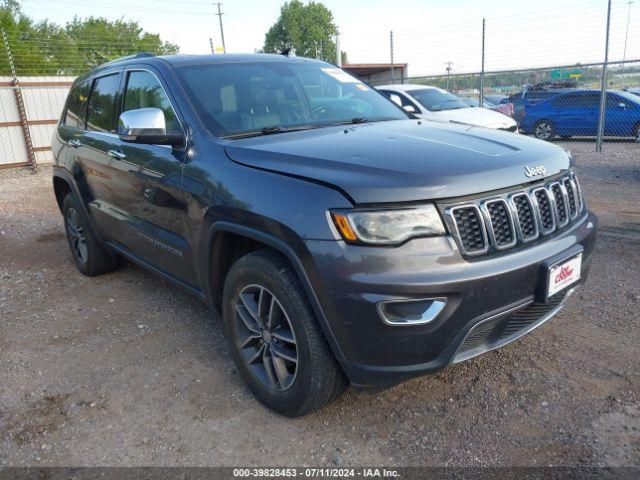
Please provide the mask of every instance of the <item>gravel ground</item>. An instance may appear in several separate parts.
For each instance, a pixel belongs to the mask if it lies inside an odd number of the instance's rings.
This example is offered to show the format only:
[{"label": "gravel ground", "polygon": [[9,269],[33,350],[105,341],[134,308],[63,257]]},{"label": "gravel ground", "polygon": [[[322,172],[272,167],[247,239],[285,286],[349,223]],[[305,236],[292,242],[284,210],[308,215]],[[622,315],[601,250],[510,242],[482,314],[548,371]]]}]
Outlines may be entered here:
[{"label": "gravel ground", "polygon": [[44,166],[36,176],[22,170],[0,171],[0,466],[259,465],[420,465],[617,466],[640,465],[640,176],[640,145],[628,143],[605,144],[606,155],[594,154],[592,143],[561,142],[575,153],[582,185],[591,208],[601,217],[601,232],[590,277],[559,316],[521,340],[502,349],[374,395],[351,390],[321,412],[300,419],[287,419],[267,411],[252,396],[233,367],[217,316],[185,294],[132,264],[102,278],[84,278],[73,266],[51,187],[50,169]]}]

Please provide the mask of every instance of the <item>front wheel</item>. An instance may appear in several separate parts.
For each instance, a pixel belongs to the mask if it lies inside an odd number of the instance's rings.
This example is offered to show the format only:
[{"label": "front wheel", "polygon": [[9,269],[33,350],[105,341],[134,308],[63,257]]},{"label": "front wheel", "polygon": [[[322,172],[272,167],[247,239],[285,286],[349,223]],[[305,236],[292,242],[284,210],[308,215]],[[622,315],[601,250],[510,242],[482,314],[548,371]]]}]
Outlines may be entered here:
[{"label": "front wheel", "polygon": [[551,140],[555,137],[556,133],[554,123],[548,120],[540,120],[534,125],[533,130],[534,136],[539,139],[544,140]]},{"label": "front wheel", "polygon": [[321,331],[298,278],[286,260],[275,252],[266,250],[248,254],[233,265],[225,281],[223,300],[223,318],[226,334],[234,360],[242,377],[256,397],[268,407],[285,416],[300,416],[320,408],[340,394],[347,385],[346,378],[334,357]]},{"label": "front wheel", "polygon": [[636,125],[633,136],[636,143],[640,143],[640,123],[637,124],[639,125]]}]

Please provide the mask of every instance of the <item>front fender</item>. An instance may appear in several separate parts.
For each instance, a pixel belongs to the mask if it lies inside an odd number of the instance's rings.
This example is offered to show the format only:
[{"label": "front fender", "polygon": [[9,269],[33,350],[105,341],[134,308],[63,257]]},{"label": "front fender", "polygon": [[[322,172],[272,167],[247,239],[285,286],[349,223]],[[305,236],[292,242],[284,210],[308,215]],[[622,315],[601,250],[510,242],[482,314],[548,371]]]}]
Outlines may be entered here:
[{"label": "front fender", "polygon": [[308,269],[314,269],[313,262],[302,241],[293,247],[273,235],[239,224],[227,221],[217,221],[210,226],[206,234],[206,252],[205,271],[203,275],[203,286],[209,298],[213,300],[213,287],[211,283],[214,265],[218,262],[213,258],[213,243],[216,235],[222,232],[240,235],[267,245],[284,256],[294,269],[300,280],[322,330],[336,359],[340,362],[344,362],[345,358],[314,289],[308,274]]}]

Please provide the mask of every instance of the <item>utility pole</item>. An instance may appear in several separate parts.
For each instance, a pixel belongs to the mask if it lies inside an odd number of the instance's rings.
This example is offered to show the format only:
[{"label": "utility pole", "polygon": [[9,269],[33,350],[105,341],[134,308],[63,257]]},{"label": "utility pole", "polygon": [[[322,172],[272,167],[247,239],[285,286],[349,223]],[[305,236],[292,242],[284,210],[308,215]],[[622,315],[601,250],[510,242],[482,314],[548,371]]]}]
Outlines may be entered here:
[{"label": "utility pole", "polygon": [[602,153],[602,148],[605,120],[607,77],[607,69],[608,59],[609,41],[611,6],[611,0],[608,0],[607,20],[606,27],[605,53],[601,76],[601,89],[600,106],[596,144],[596,152]]},{"label": "utility pole", "polygon": [[482,61],[480,77],[479,105],[482,107],[484,98],[484,82],[485,60],[485,32],[486,20],[487,19],[483,18],[482,25],[482,54],[481,61]]},{"label": "utility pole", "polygon": [[223,28],[222,15],[224,14],[221,10],[221,3],[217,1],[217,9],[218,13],[216,14],[219,18],[219,22],[220,32],[223,50],[223,53],[226,53],[226,47]]},{"label": "utility pole", "polygon": [[390,31],[390,50],[391,70],[391,84],[395,83],[394,61],[394,46],[393,31]]},{"label": "utility pole", "polygon": [[452,63],[453,62],[449,61],[445,63],[446,67],[447,77],[446,85],[446,89],[449,90],[449,84],[451,73],[452,68],[451,67]]},{"label": "utility pole", "polygon": [[634,2],[632,1],[627,2],[628,8],[628,12],[626,28],[624,47],[622,63],[621,74],[621,88],[624,88],[624,76],[625,64],[627,48],[629,28],[631,8],[631,6]]}]

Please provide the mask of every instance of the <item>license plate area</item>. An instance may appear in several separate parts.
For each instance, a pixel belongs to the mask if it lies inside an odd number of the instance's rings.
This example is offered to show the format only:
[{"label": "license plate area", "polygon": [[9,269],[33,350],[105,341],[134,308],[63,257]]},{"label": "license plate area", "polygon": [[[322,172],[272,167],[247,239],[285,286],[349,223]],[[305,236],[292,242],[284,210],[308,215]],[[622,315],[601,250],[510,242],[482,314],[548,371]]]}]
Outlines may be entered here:
[{"label": "license plate area", "polygon": [[562,256],[551,259],[543,265],[542,277],[543,281],[541,287],[538,291],[538,300],[547,303],[555,297],[570,288],[575,286],[580,282],[582,270],[582,262],[583,250],[581,246],[577,246],[569,252],[565,252]]}]

